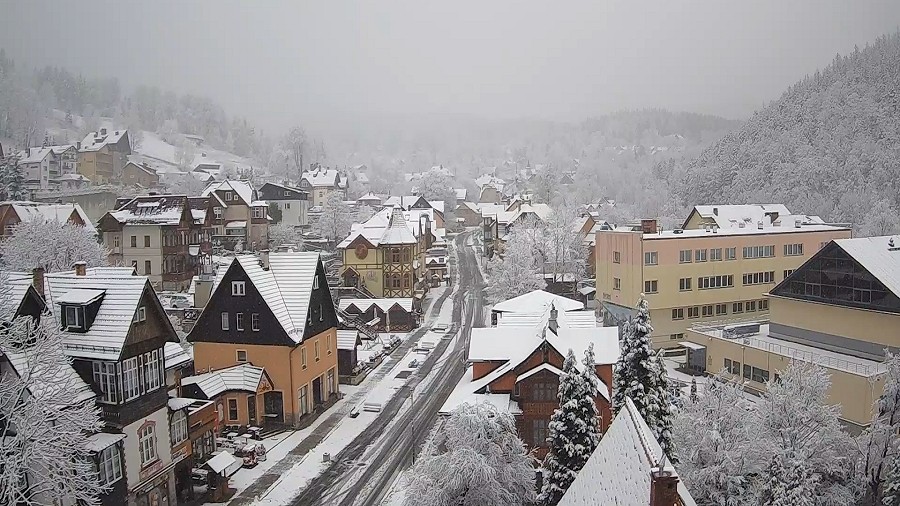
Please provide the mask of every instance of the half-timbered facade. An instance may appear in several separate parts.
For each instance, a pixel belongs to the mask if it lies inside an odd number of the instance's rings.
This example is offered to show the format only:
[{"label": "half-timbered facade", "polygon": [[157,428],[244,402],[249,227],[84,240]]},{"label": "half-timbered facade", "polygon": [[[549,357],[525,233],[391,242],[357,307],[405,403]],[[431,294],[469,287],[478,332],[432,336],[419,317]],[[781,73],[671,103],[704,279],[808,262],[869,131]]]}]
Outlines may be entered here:
[{"label": "half-timbered facade", "polygon": [[209,300],[188,337],[194,345],[195,370],[199,374],[245,364],[265,369],[271,384],[256,400],[261,424],[306,425],[338,398],[338,381],[336,335],[337,318],[326,279],[323,265],[317,253],[272,253],[264,265],[257,257],[246,255],[236,256],[227,268],[220,268]]},{"label": "half-timbered facade", "polygon": [[418,326],[417,316],[414,310],[414,300],[410,298],[376,298],[374,299],[341,299],[338,304],[341,311],[352,317],[356,317],[356,321],[374,330],[381,331],[397,331],[406,332],[412,330]]}]

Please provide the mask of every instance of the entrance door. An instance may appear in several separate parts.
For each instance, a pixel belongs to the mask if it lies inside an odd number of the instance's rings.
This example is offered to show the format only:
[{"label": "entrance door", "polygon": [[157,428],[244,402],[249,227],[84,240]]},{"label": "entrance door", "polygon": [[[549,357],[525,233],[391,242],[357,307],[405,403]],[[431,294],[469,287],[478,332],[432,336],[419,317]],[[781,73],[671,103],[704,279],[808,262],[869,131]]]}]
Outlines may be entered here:
[{"label": "entrance door", "polygon": [[284,420],[283,398],[281,392],[273,391],[264,393],[265,418],[267,422],[283,424]]},{"label": "entrance door", "polygon": [[256,399],[256,395],[249,395],[247,399],[249,426],[256,426],[258,422],[257,420]]},{"label": "entrance door", "polygon": [[318,377],[313,380],[312,384],[314,403],[315,406],[322,404],[322,382],[321,377]]}]

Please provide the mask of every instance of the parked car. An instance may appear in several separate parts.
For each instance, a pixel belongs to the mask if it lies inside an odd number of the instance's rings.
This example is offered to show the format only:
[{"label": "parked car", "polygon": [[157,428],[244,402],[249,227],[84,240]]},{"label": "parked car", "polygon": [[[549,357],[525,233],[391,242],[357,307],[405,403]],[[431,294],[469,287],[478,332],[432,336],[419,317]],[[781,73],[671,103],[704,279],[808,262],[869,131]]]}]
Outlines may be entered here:
[{"label": "parked car", "polygon": [[169,306],[172,308],[188,308],[193,307],[193,303],[190,296],[186,294],[174,294],[169,297]]},{"label": "parked car", "polygon": [[449,329],[449,325],[445,323],[439,323],[437,324],[436,324],[431,327],[431,331],[436,332],[445,332]]}]

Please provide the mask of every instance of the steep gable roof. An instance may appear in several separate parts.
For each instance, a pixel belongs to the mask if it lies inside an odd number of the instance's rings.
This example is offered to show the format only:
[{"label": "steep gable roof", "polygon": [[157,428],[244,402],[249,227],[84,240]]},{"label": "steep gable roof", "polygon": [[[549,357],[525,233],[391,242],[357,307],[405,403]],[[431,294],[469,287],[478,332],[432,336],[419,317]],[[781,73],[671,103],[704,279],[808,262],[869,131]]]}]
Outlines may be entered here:
[{"label": "steep gable roof", "polygon": [[226,180],[219,182],[213,182],[202,192],[201,196],[205,197],[209,196],[217,191],[233,191],[238,195],[245,205],[250,206],[254,201],[254,191],[249,182],[237,180]]},{"label": "steep gable roof", "polygon": [[194,217],[190,210],[190,205],[186,196],[182,195],[153,195],[135,197],[127,203],[108,213],[113,218],[120,224],[147,225],[178,225],[183,218],[187,221],[193,221]]},{"label": "steep gable roof", "polygon": [[572,311],[583,310],[585,306],[584,303],[571,299],[550,293],[543,290],[536,290],[499,303],[492,307],[492,311],[501,312],[534,313],[542,313],[547,310],[553,305],[557,310],[564,311]]},{"label": "steep gable roof", "polygon": [[18,163],[23,164],[40,163],[48,156],[55,154],[52,148],[48,147],[41,147],[37,148],[31,148],[28,150],[23,150],[18,153]]},{"label": "steep gable roof", "polygon": [[9,203],[21,221],[25,221],[42,220],[60,222],[67,222],[75,213],[83,222],[85,227],[93,233],[97,232],[90,219],[79,204],[72,203],[64,204],[53,204],[24,201],[15,201]]}]

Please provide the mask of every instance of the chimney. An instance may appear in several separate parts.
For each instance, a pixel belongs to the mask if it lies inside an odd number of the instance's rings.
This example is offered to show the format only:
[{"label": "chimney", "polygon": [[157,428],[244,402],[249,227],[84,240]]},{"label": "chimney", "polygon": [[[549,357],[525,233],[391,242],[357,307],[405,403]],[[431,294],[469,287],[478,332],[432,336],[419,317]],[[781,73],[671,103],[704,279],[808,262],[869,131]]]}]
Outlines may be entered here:
[{"label": "chimney", "polygon": [[269,270],[270,265],[269,264],[269,249],[264,249],[259,251],[259,262],[261,267],[265,270]]},{"label": "chimney", "polygon": [[641,219],[641,229],[643,233],[648,234],[657,233],[657,219]]},{"label": "chimney", "polygon": [[653,467],[650,472],[651,481],[650,486],[650,499],[649,506],[675,506],[679,504],[679,496],[677,490],[677,486],[679,482],[678,476],[673,467]]},{"label": "chimney", "polygon": [[761,230],[763,229],[763,223],[762,221],[758,221],[758,229]]},{"label": "chimney", "polygon": [[795,222],[795,228],[801,228],[801,225],[802,223],[800,219],[796,219]]},{"label": "chimney", "polygon": [[558,335],[558,320],[557,322],[558,315],[558,311],[553,303],[551,303],[550,316],[548,322],[548,327],[554,334]]},{"label": "chimney", "polygon": [[199,267],[199,275],[195,287],[194,300],[193,304],[195,308],[204,308],[211,297],[212,290],[215,277],[213,273],[211,261],[207,260],[201,260]]},{"label": "chimney", "polygon": [[100,131],[101,136],[103,136],[107,135],[107,129],[105,128],[101,128]]},{"label": "chimney", "polygon": [[82,142],[78,141],[76,143],[76,150],[80,151],[81,147],[81,143]]},{"label": "chimney", "polygon": [[46,297],[45,296],[44,287],[44,281],[45,271],[43,267],[37,267],[32,270],[32,284],[35,289],[42,298]]},{"label": "chimney", "polygon": [[712,233],[717,233],[718,227],[717,225],[712,225]]},{"label": "chimney", "polygon": [[73,266],[76,276],[85,276],[86,274],[86,262],[80,261],[81,262],[76,262]]},{"label": "chimney", "polygon": [[713,214],[716,216],[718,216],[718,209],[719,208],[715,207],[713,209]]}]

